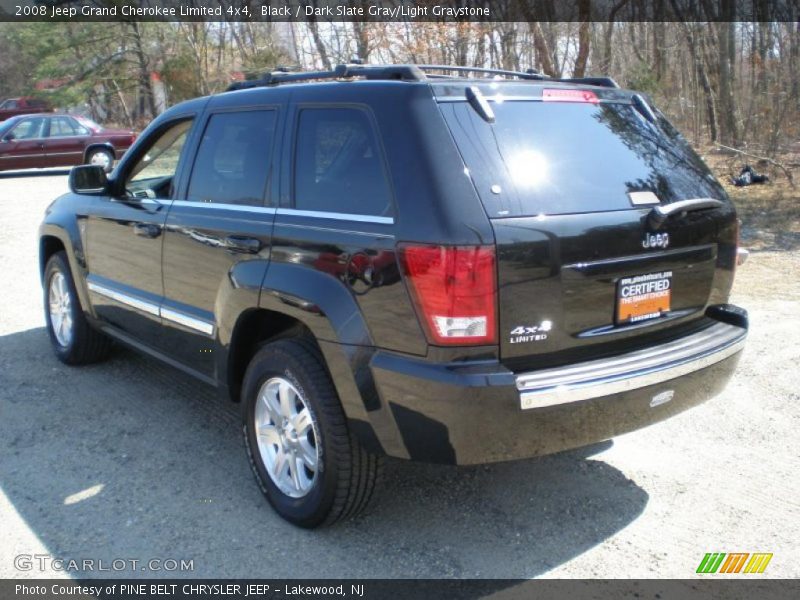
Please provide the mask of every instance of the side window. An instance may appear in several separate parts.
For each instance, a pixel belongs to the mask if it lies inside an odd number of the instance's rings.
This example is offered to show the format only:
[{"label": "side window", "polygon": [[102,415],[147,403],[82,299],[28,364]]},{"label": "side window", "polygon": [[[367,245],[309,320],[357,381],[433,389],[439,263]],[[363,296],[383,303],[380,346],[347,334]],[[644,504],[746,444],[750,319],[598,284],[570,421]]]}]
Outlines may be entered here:
[{"label": "side window", "polygon": [[361,110],[349,108],[301,109],[298,120],[294,165],[294,196],[296,209],[376,216],[388,216],[392,214],[391,194],[375,132],[366,113]]},{"label": "side window", "polygon": [[43,137],[44,126],[46,119],[44,118],[30,118],[32,119],[27,119],[18,124],[12,131],[14,139],[19,140],[37,139]]},{"label": "side window", "polygon": [[75,129],[69,119],[65,117],[53,117],[50,121],[49,137],[68,137],[77,135]]},{"label": "side window", "polygon": [[18,108],[18,104],[16,100],[9,99],[0,104],[0,109],[7,110],[16,109]]},{"label": "side window", "polygon": [[78,122],[77,120],[71,117],[66,118],[73,130],[75,135],[81,136],[84,135],[89,135],[89,130]]},{"label": "side window", "polygon": [[128,174],[125,183],[125,188],[128,194],[135,197],[162,198],[170,198],[172,194],[173,179],[176,173],[180,157],[193,121],[189,119],[176,123],[156,136],[138,159]]},{"label": "side window", "polygon": [[270,171],[270,161],[275,131],[276,113],[273,109],[213,114],[209,120],[202,138],[192,172],[187,197],[188,201],[263,206],[265,193]]}]

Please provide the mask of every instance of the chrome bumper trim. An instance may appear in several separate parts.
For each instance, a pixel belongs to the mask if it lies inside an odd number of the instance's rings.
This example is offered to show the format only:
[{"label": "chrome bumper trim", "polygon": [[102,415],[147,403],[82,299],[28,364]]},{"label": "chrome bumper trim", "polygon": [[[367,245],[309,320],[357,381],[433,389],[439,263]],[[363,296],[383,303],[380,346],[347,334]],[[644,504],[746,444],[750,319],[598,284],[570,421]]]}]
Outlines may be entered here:
[{"label": "chrome bumper trim", "polygon": [[724,323],[717,323],[700,332],[658,346],[608,358],[595,360],[564,367],[553,368],[521,374],[516,377],[516,385],[520,393],[521,409],[540,408],[601,397],[653,385],[679,377],[707,367],[727,358],[743,349],[747,333],[747,329]]}]

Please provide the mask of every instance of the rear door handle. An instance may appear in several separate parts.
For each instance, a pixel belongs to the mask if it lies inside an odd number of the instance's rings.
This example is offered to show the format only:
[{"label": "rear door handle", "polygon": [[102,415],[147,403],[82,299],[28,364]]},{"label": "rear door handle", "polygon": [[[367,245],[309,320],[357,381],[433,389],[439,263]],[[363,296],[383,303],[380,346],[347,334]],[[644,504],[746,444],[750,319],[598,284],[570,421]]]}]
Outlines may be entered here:
[{"label": "rear door handle", "polygon": [[139,236],[150,238],[157,238],[161,233],[161,227],[157,225],[153,224],[140,223],[136,223],[134,226],[134,233]]},{"label": "rear door handle", "polygon": [[229,251],[252,254],[258,253],[261,248],[261,243],[259,239],[237,236],[228,236],[225,240],[225,246]]}]

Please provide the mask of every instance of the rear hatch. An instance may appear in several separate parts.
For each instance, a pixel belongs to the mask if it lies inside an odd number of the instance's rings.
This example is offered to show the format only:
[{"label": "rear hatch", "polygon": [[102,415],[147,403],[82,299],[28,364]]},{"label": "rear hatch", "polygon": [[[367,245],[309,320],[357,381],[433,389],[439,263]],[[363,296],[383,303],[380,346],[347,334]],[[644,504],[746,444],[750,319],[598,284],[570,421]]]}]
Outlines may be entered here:
[{"label": "rear hatch", "polygon": [[[452,86],[438,95],[439,105],[490,220],[496,237],[498,278],[498,326],[501,360],[515,370],[534,368],[620,352],[689,332],[707,324],[704,315],[709,304],[727,301],[736,250],[735,213],[723,189],[678,132],[639,95],[615,89],[554,85],[496,84],[467,89],[459,98]],[[670,215],[671,205],[686,207]]]}]

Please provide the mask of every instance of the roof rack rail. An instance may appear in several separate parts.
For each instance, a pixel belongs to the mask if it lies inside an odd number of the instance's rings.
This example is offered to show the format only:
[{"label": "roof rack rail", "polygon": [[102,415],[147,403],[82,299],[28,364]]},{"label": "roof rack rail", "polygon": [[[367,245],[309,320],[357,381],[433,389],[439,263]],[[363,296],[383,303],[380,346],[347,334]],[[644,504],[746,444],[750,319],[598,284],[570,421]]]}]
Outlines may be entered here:
[{"label": "roof rack rail", "polygon": [[529,69],[524,72],[499,69],[446,65],[416,65],[408,64],[386,65],[375,65],[355,63],[337,64],[332,70],[308,71],[300,71],[292,66],[281,66],[257,79],[231,83],[225,91],[231,91],[276,85],[284,83],[331,79],[343,79],[360,77],[371,80],[423,81],[429,79],[444,79],[456,76],[430,72],[437,71],[459,73],[476,73],[486,75],[498,75],[526,80],[592,85],[613,88],[619,87],[613,79],[608,77],[551,78],[533,69]]},{"label": "roof rack rail", "polygon": [[354,63],[336,65],[334,69],[327,71],[292,71],[286,68],[280,68],[266,74],[258,79],[231,83],[225,91],[232,91],[295,82],[317,80],[362,77],[366,79],[387,80],[422,81],[426,78],[424,73],[415,65],[365,65]]},{"label": "roof rack rail", "polygon": [[539,80],[548,78],[534,69],[529,69],[525,72],[490,68],[443,65],[438,65],[425,64],[416,66],[424,72],[431,71],[450,71],[458,73],[477,73],[491,75],[500,75],[510,77],[515,77],[527,80]]}]

